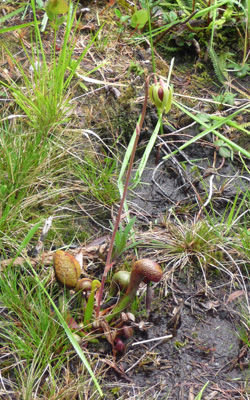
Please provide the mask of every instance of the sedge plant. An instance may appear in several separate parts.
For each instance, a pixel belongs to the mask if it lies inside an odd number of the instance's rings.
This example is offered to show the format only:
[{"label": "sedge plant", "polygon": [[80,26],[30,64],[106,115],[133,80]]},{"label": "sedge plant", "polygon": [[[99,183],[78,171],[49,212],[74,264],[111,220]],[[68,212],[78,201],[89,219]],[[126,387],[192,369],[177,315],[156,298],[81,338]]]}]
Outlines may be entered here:
[{"label": "sedge plant", "polygon": [[[52,204],[59,196],[70,192],[70,188],[60,188],[59,183],[65,173],[68,158],[54,146],[52,142],[46,140],[41,133],[34,134],[34,130],[26,130],[24,124],[17,121],[13,124],[8,121],[3,121],[0,125],[0,228],[2,239],[2,247],[7,248],[13,248],[14,243],[11,243],[13,239],[23,237],[25,229],[38,218],[39,209],[46,200],[51,200],[50,211],[54,208]],[[51,182],[49,189],[45,184],[46,180]],[[43,207],[43,216],[46,211]]]},{"label": "sedge plant", "polygon": [[[72,189],[78,190],[78,184],[71,181],[68,185],[69,170],[68,166],[72,161],[73,155],[69,153],[76,136],[65,137],[65,130],[60,131],[53,140],[47,140],[42,132],[36,133],[33,129],[29,129],[19,118],[13,121],[6,120],[0,123],[0,222],[1,242],[0,247],[2,251],[10,256],[16,247],[16,241],[23,239],[27,231],[36,221],[56,213],[59,205],[68,203],[72,198]],[[58,230],[65,229],[65,222],[56,218],[51,235],[62,235]],[[76,231],[72,229],[71,235],[76,235]],[[81,231],[82,236],[85,231]]]},{"label": "sedge plant", "polygon": [[[73,3],[69,2],[65,32],[62,45],[58,55],[56,51],[56,36],[58,24],[62,22],[57,16],[56,10],[49,4],[47,8],[50,18],[54,19],[54,42],[51,49],[50,61],[48,61],[43,45],[36,13],[35,0],[31,0],[33,12],[34,22],[34,39],[32,36],[31,56],[21,40],[22,46],[30,65],[28,72],[25,68],[11,53],[6,47],[5,50],[20,73],[23,81],[24,86],[20,86],[10,77],[8,77],[8,82],[0,82],[10,90],[18,106],[24,111],[28,118],[27,122],[37,132],[41,132],[46,136],[52,132],[57,126],[68,120],[68,114],[72,106],[70,103],[70,93],[69,86],[79,65],[97,36],[99,31],[96,34],[85,48],[76,62],[72,62],[73,54],[76,42],[76,36],[73,26],[75,19],[76,9],[73,8]],[[63,7],[63,12],[68,9]],[[56,3],[51,0],[50,3]]]}]

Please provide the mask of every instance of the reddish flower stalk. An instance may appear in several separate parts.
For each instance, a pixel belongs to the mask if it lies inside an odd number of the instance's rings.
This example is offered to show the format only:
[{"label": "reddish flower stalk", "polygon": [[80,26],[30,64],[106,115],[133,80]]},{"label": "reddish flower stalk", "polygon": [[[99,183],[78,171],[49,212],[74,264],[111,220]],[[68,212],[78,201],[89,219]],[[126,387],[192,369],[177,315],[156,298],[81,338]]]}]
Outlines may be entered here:
[{"label": "reddish flower stalk", "polygon": [[99,293],[96,314],[97,318],[99,316],[101,300],[108,271],[109,271],[112,265],[111,260],[112,253],[114,245],[115,236],[119,226],[123,209],[124,204],[126,197],[131,173],[133,165],[136,150],[141,130],[144,120],[146,112],[147,103],[149,86],[149,82],[150,76],[146,79],[145,90],[145,97],[139,125],[137,123],[136,130],[136,137],[134,143],[129,165],[125,182],[124,187],[123,195],[121,200],[119,209],[115,226],[114,227],[107,256],[105,267],[102,278],[101,285]]}]

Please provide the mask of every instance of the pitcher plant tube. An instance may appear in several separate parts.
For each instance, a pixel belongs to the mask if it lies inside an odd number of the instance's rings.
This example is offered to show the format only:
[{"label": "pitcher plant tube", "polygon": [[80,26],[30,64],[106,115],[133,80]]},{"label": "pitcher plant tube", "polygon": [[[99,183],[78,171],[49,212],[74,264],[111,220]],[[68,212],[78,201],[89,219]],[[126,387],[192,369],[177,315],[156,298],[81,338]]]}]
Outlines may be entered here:
[{"label": "pitcher plant tube", "polygon": [[135,297],[140,284],[143,281],[149,285],[150,282],[158,282],[162,279],[163,274],[162,270],[159,264],[153,260],[145,258],[137,261],[133,264],[131,272],[129,285],[125,294],[118,303],[112,311],[112,314],[105,317],[107,322],[111,321],[116,314],[122,311],[132,302]]}]

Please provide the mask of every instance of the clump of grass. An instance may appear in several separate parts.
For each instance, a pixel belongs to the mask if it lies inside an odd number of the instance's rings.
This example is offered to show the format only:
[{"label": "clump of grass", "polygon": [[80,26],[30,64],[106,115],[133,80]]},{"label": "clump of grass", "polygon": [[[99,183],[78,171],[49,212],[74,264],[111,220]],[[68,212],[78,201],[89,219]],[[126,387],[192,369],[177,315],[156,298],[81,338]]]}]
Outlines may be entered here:
[{"label": "clump of grass", "polygon": [[[71,84],[76,70],[96,37],[92,38],[77,60],[72,61],[73,54],[77,40],[76,33],[75,14],[76,10],[70,2],[65,29],[61,29],[63,36],[61,48],[58,53],[55,46],[56,42],[57,29],[54,30],[54,40],[51,45],[49,56],[44,48],[41,36],[39,23],[36,16],[36,8],[35,1],[31,0],[31,5],[33,10],[34,26],[31,36],[31,49],[27,48],[21,38],[21,43],[26,60],[21,62],[5,48],[14,70],[18,72],[18,80],[6,75],[6,81],[1,83],[11,92],[16,104],[27,116],[21,124],[19,119],[11,123],[3,120],[0,126],[0,229],[2,235],[2,248],[5,252],[7,247],[15,247],[14,241],[21,237],[25,228],[41,217],[47,218],[47,211],[51,215],[59,203],[71,201],[74,188],[71,181],[65,178],[66,174],[71,177],[68,169],[69,151],[73,139],[64,136],[63,129],[67,128],[66,124],[69,120],[70,111],[73,106],[70,102],[70,97],[73,89]],[[7,112],[11,112],[10,108]]]},{"label": "clump of grass", "polygon": [[28,61],[28,69],[12,55],[6,47],[5,49],[21,77],[21,85],[9,76],[7,82],[0,82],[10,90],[18,106],[24,111],[28,118],[27,122],[37,133],[41,133],[46,136],[52,132],[57,126],[68,121],[68,116],[72,107],[70,103],[71,90],[70,85],[77,68],[89,49],[96,36],[89,43],[85,48],[78,59],[72,62],[76,41],[75,29],[74,25],[76,9],[74,10],[71,2],[69,8],[67,21],[61,48],[58,55],[56,51],[56,29],[55,27],[54,41],[50,50],[50,56],[47,57],[42,41],[38,22],[36,16],[36,9],[34,0],[31,3],[33,11],[34,23],[34,36],[31,36],[31,55],[21,40],[22,47]]},{"label": "clump of grass", "polygon": [[[23,398],[27,399],[32,397],[32,392],[41,382],[42,376],[49,377],[49,372],[53,371],[53,375],[59,375],[63,364],[68,359],[66,355],[70,347],[65,337],[64,331],[60,325],[55,322],[53,314],[50,310],[50,305],[48,300],[26,267],[19,269],[8,268],[0,277],[1,297],[3,309],[3,313],[1,313],[1,333],[0,331],[1,342],[4,346],[6,359],[2,362],[1,370],[5,372],[5,376],[10,376],[14,372],[16,376],[16,382],[21,383]],[[15,363],[16,360],[22,360],[22,363]]]},{"label": "clump of grass", "polygon": [[71,166],[73,175],[77,178],[80,179],[84,186],[88,187],[88,191],[89,195],[97,201],[97,202],[106,206],[111,206],[119,200],[119,194],[117,185],[116,181],[117,171],[117,162],[115,159],[111,158],[104,154],[100,156],[95,152],[87,152],[82,162],[79,162],[79,160]]},{"label": "clump of grass", "polygon": [[208,272],[210,264],[214,265],[218,261],[222,260],[222,252],[218,245],[219,245],[221,241],[217,229],[212,226],[205,220],[199,221],[194,221],[182,222],[177,218],[174,223],[169,221],[165,223],[170,239],[168,245],[167,243],[168,254],[173,256],[177,260],[179,260],[178,265],[179,263],[181,269],[187,266],[189,271],[193,270],[196,265],[200,266],[204,272]]},{"label": "clump of grass", "polygon": [[63,184],[65,174],[68,172],[67,166],[68,160],[66,149],[70,144],[64,144],[66,151],[62,151],[56,142],[48,141],[42,133],[35,135],[33,130],[26,130],[20,123],[14,124],[10,124],[6,121],[0,125],[0,229],[2,237],[2,247],[6,248],[14,246],[14,242],[23,237],[23,232],[41,216],[46,218],[46,213],[52,213],[54,208],[58,206],[62,199],[72,195],[72,187]]},{"label": "clump of grass", "polygon": [[[48,274],[41,273],[39,277],[41,284],[37,284],[37,280],[28,265],[17,268],[10,267],[0,275],[0,287],[2,312],[0,318],[1,329],[0,334],[0,341],[2,345],[1,370],[10,386],[26,400],[32,398],[34,391],[40,399],[51,398],[58,398],[59,394],[67,396],[85,391],[84,387],[89,378],[82,371],[77,377],[69,370],[75,356],[70,343],[61,324],[57,321],[57,316],[54,312],[49,299],[41,285],[45,287],[51,296],[55,297],[49,284]],[[77,369],[81,370],[81,364],[75,360],[74,364]]]}]

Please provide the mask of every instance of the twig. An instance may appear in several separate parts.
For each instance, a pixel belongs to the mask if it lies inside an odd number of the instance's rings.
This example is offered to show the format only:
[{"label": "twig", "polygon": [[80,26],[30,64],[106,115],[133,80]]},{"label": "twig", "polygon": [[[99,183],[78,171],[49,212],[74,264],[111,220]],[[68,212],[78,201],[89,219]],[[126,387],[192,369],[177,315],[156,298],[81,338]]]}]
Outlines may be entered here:
[{"label": "twig", "polygon": [[208,197],[206,201],[202,206],[199,211],[196,218],[196,221],[198,221],[200,217],[202,212],[204,209],[209,203],[212,198],[213,192],[213,180],[215,175],[213,175],[215,174],[211,175],[209,182],[209,193]]},{"label": "twig", "polygon": [[126,373],[128,372],[141,362],[142,359],[155,348],[158,346],[162,345],[164,342],[173,337],[171,336],[173,335],[169,335],[165,337],[163,338],[165,339],[161,339],[160,342],[159,342],[155,344],[142,355],[133,365],[128,368],[125,372]]},{"label": "twig", "polygon": [[150,342],[160,340],[170,339],[174,336],[172,335],[165,335],[167,336],[158,337],[150,339],[137,342],[133,343],[132,342],[132,346],[134,346],[147,343]]},{"label": "twig", "polygon": [[166,193],[158,183],[155,178],[156,173],[159,168],[165,163],[165,160],[164,160],[160,162],[156,167],[153,172],[152,177],[151,179],[154,184],[155,185],[156,185],[160,192],[165,196],[167,200],[173,204],[175,204],[174,201],[173,202],[167,193]]},{"label": "twig", "polygon": [[175,26],[182,25],[186,24],[198,11],[197,10],[193,12],[191,12],[193,13],[189,15],[188,18],[181,22],[179,21],[170,26],[169,28],[162,32],[154,42],[153,44],[156,45],[168,32],[172,30]]},{"label": "twig", "polygon": [[111,232],[111,229],[108,228],[97,221],[87,212],[77,200],[76,198],[75,200],[78,206],[88,217],[89,218],[97,225],[101,227],[104,231],[106,230]]}]

